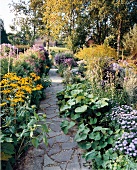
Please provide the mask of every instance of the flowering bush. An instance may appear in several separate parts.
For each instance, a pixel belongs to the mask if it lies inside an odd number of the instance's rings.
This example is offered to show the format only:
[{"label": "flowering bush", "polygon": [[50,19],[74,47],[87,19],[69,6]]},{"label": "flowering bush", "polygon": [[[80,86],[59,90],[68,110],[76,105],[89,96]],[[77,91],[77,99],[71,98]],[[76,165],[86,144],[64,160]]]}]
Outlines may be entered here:
[{"label": "flowering bush", "polygon": [[[2,169],[8,169],[8,166],[15,165],[15,163],[20,157],[31,143],[36,147],[37,147],[42,138],[46,144],[47,140],[45,133],[48,129],[45,123],[45,119],[37,114],[36,111],[38,109],[40,100],[44,97],[43,89],[50,85],[50,81],[46,76],[51,66],[50,61],[48,57],[48,53],[42,48],[38,48],[34,47],[29,49],[25,52],[18,55],[14,55],[15,53],[10,54],[11,46],[9,51],[9,46],[4,46],[5,54],[2,50],[1,56],[1,60],[4,64],[2,68],[2,75],[0,84],[1,90],[1,120],[2,118],[1,127],[2,131],[1,132],[1,149]],[[42,124],[39,123],[42,122]]]},{"label": "flowering bush", "polygon": [[73,67],[71,66],[76,66],[76,63],[74,59],[72,54],[70,53],[59,53],[55,55],[55,64],[58,65],[62,64],[66,66]]},{"label": "flowering bush", "polygon": [[37,75],[41,76],[43,74],[47,74],[51,66],[48,56],[48,53],[44,50],[46,49],[40,48],[38,48],[34,46],[33,48],[27,50],[26,52],[19,55],[18,59],[13,61],[13,67],[14,65],[13,70],[15,73],[16,71],[18,75],[21,75],[25,73],[26,75],[31,72],[35,72]]},{"label": "flowering bush", "polygon": [[116,58],[116,53],[115,49],[112,48],[108,46],[104,45],[95,45],[89,48],[85,48],[80,50],[76,55],[77,58],[80,59],[85,60],[87,67],[87,74],[88,78],[92,81],[96,78],[99,81],[103,79],[103,72],[105,68],[106,67],[108,66],[112,59]]},{"label": "flowering bush", "polygon": [[[38,93],[39,95],[39,93],[43,87],[41,84],[37,84],[41,77],[38,76],[34,73],[30,73],[30,77],[21,77],[16,75],[16,73],[7,73],[2,77],[2,81],[0,82],[1,92],[1,98],[2,96],[0,107],[1,105],[1,140],[0,138],[1,146],[1,156],[2,154],[1,160],[5,162],[2,163],[3,169],[7,169],[9,164],[14,164],[16,160],[18,160],[21,155],[31,142],[36,148],[41,139],[40,133],[41,133],[45,143],[47,143],[47,139],[46,138],[45,133],[48,130],[46,124],[44,123],[45,121],[42,116],[39,116],[36,112],[36,106],[32,105],[31,106],[32,94],[33,92],[37,92],[37,98],[39,98]],[[39,124],[40,121],[43,121],[43,125]],[[37,131],[38,129],[39,127],[42,131]]]},{"label": "flowering bush", "polygon": [[118,141],[117,141],[114,149],[123,152],[123,154],[126,154],[132,157],[137,157],[137,110],[134,110],[132,107],[125,105],[120,106],[122,107],[118,106],[116,108],[116,106],[112,109],[111,118],[112,121],[116,121],[116,123],[118,123],[121,129],[123,129],[124,132],[120,138],[118,138]]}]

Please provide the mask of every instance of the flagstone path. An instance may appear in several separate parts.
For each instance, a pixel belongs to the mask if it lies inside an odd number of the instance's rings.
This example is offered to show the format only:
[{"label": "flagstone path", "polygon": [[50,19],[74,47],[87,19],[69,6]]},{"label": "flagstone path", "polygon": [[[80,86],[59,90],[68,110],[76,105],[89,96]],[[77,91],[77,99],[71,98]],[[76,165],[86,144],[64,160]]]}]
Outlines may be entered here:
[{"label": "flagstone path", "polygon": [[30,148],[27,154],[20,164],[20,165],[17,170],[89,170],[90,168],[84,165],[86,165],[85,161],[82,157],[82,150],[78,147],[76,142],[74,141],[74,137],[75,131],[73,131],[73,128],[69,133],[69,135],[65,135],[62,131],[60,127],[60,123],[61,123],[63,119],[59,117],[59,109],[57,103],[56,93],[61,90],[63,89],[62,78],[56,73],[56,69],[52,68],[49,73],[50,78],[52,82],[52,85],[45,90],[46,95],[46,99],[42,101],[41,101],[39,113],[44,111],[45,112],[47,116],[46,121],[50,130],[51,131],[47,134],[48,142],[48,147],[47,145],[46,147],[44,143],[41,143],[39,147],[37,149],[32,147],[33,148]]}]

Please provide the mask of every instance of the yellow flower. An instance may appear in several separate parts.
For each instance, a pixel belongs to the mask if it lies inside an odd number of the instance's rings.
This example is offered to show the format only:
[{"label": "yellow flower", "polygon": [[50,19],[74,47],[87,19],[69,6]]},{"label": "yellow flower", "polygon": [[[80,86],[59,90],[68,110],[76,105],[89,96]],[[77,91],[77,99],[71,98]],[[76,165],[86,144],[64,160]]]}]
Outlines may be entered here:
[{"label": "yellow flower", "polygon": [[31,94],[32,90],[29,86],[26,86],[24,90],[27,92]]},{"label": "yellow flower", "polygon": [[15,98],[11,100],[11,102],[16,103],[20,102],[19,101],[19,99]]},{"label": "yellow flower", "polygon": [[0,103],[0,106],[3,106],[7,104],[5,101],[4,103]]},{"label": "yellow flower", "polygon": [[8,89],[6,90],[1,91],[5,94],[7,94],[11,92],[12,91]]},{"label": "yellow flower", "polygon": [[10,106],[17,106],[15,105],[17,104],[14,103],[10,104]]},{"label": "yellow flower", "polygon": [[31,78],[32,77],[35,77],[37,75],[34,73],[30,73]]},{"label": "yellow flower", "polygon": [[25,101],[21,98],[19,98],[18,101],[23,102]]},{"label": "yellow flower", "polygon": [[18,85],[14,83],[11,83],[10,86],[13,87],[17,87]]},{"label": "yellow flower", "polygon": [[49,68],[46,64],[45,68]]},{"label": "yellow flower", "polygon": [[34,81],[36,81],[40,79],[40,77],[38,76],[36,77],[35,77]]},{"label": "yellow flower", "polygon": [[40,90],[44,87],[40,84],[38,84],[36,87],[37,90]]}]

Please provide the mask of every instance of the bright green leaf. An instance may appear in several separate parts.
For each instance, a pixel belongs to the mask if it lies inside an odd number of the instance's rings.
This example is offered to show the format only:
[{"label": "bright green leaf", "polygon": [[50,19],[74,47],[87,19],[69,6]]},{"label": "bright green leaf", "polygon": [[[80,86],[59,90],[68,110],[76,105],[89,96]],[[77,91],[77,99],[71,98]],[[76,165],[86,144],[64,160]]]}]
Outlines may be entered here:
[{"label": "bright green leaf", "polygon": [[95,118],[90,118],[90,122],[89,123],[90,125],[95,124],[97,123],[97,119]]},{"label": "bright green leaf", "polygon": [[31,141],[33,145],[33,146],[37,148],[39,143],[39,140],[37,138],[33,138]]},{"label": "bright green leaf", "polygon": [[80,116],[80,114],[71,114],[71,119],[74,120],[78,119]]},{"label": "bright green leaf", "polygon": [[78,106],[75,110],[76,113],[82,113],[86,111],[87,109],[87,105],[82,105],[84,106],[79,107]]},{"label": "bright green leaf", "polygon": [[61,105],[60,112],[62,112],[66,110],[71,108],[71,106],[69,105],[63,105],[62,107]]}]

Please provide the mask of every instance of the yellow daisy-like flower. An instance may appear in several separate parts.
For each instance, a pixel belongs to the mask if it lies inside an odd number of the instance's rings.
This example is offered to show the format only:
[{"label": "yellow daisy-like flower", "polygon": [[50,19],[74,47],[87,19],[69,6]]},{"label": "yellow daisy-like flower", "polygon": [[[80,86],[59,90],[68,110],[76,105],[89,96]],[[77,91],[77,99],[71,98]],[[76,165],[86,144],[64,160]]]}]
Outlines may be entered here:
[{"label": "yellow daisy-like flower", "polygon": [[24,90],[29,93],[31,94],[32,92],[32,88],[31,88],[28,86],[26,86]]},{"label": "yellow daisy-like flower", "polygon": [[0,103],[0,106],[3,106],[7,104],[5,101],[4,103]]},{"label": "yellow daisy-like flower", "polygon": [[23,102],[25,101],[21,98],[18,98],[18,101]]},{"label": "yellow daisy-like flower", "polygon": [[46,64],[45,68],[49,68]]},{"label": "yellow daisy-like flower", "polygon": [[18,85],[14,83],[11,83],[10,86],[13,87],[17,87]]},{"label": "yellow daisy-like flower", "polygon": [[1,87],[2,85],[6,85],[10,82],[8,80],[4,79],[0,82]]},{"label": "yellow daisy-like flower", "polygon": [[30,73],[31,78],[32,77],[35,77],[37,75],[34,73]]},{"label": "yellow daisy-like flower", "polygon": [[40,84],[38,84],[36,87],[37,90],[40,90],[44,87]]},{"label": "yellow daisy-like flower", "polygon": [[11,90],[8,89],[6,90],[1,91],[5,94],[11,93]]},{"label": "yellow daisy-like flower", "polygon": [[38,76],[36,76],[34,80],[35,81],[39,80],[41,78]]},{"label": "yellow daisy-like flower", "polygon": [[13,106],[17,106],[15,105],[17,104],[13,103],[9,105],[12,107]]},{"label": "yellow daisy-like flower", "polygon": [[15,98],[11,100],[11,102],[16,103],[18,103],[20,101],[16,98]]},{"label": "yellow daisy-like flower", "polygon": [[15,76],[17,74],[15,73],[8,73],[4,75],[4,78],[10,78]]}]

